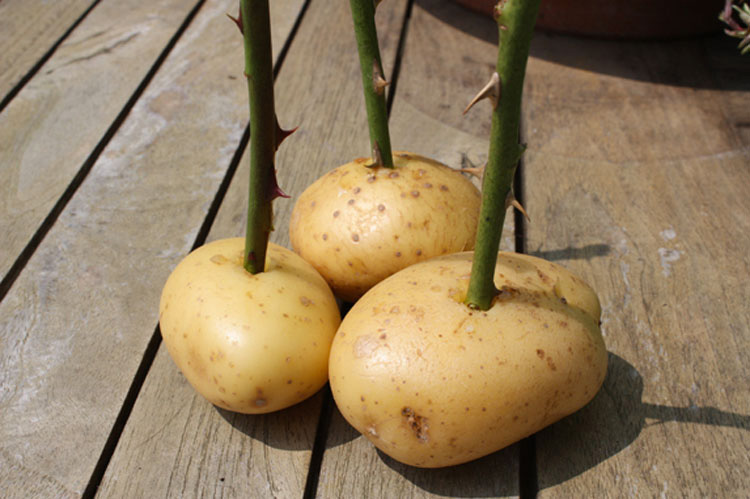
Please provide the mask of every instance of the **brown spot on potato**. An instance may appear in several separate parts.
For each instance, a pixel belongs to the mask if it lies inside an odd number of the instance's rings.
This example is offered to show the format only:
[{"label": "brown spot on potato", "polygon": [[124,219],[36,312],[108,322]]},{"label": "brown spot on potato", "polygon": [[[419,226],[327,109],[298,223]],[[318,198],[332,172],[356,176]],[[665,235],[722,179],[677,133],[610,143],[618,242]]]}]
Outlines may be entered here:
[{"label": "brown spot on potato", "polygon": [[355,200],[353,199],[349,199],[347,202],[348,205],[353,205],[355,202]]},{"label": "brown spot on potato", "polygon": [[333,213],[333,217],[336,218],[340,215],[340,211],[339,210],[335,210]]},{"label": "brown spot on potato", "polygon": [[427,419],[417,414],[414,410],[409,407],[404,407],[401,412],[401,415],[405,418],[405,422],[409,428],[413,431],[417,439],[421,442],[425,443],[429,440],[428,431],[429,428]]},{"label": "brown spot on potato", "polygon": [[557,371],[556,366],[553,361],[552,358],[553,357],[547,357],[547,363],[548,367],[553,371]]},{"label": "brown spot on potato", "polygon": [[441,184],[440,186],[440,190],[445,192],[449,191],[449,189],[447,185]]},{"label": "brown spot on potato", "polygon": [[309,298],[304,296],[300,296],[299,299],[300,303],[304,306],[307,307],[314,304],[313,300],[309,299]]},{"label": "brown spot on potato", "polygon": [[385,206],[383,204],[379,204],[377,208],[378,208],[378,211],[382,211],[381,212],[385,210]]},{"label": "brown spot on potato", "polygon": [[545,356],[545,352],[541,349],[537,349],[536,351],[537,355],[540,359],[544,359]]},{"label": "brown spot on potato", "polygon": [[420,192],[417,190],[412,190],[411,193],[412,197],[416,198],[420,196]]},{"label": "brown spot on potato", "polygon": [[351,237],[354,242],[358,242],[359,240],[359,235],[355,233],[354,235],[353,233]]},{"label": "brown spot on potato", "polygon": [[323,233],[322,236],[322,238],[325,242],[328,238],[328,234],[327,233]]},{"label": "brown spot on potato", "polygon": [[400,176],[398,172],[392,171],[394,172],[389,173],[388,177],[394,179],[399,177]]}]

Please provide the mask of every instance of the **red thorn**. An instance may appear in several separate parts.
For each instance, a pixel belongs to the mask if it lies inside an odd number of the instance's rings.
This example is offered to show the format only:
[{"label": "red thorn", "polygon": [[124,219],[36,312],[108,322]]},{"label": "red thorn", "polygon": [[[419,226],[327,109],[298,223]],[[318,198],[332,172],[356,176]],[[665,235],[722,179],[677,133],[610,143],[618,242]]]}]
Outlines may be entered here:
[{"label": "red thorn", "polygon": [[269,201],[273,201],[275,199],[279,197],[286,198],[290,198],[290,196],[285,193],[280,187],[277,179],[275,169],[274,169],[272,174],[270,180],[271,185],[268,191],[270,193],[270,197]]},{"label": "red thorn", "polygon": [[297,131],[298,127],[289,130],[285,130],[281,128],[278,122],[278,117],[276,120],[276,148],[278,151],[278,148],[285,139],[296,131]]},{"label": "red thorn", "polygon": [[228,18],[232,20],[237,26],[244,37],[244,33],[243,24],[242,18],[241,7],[236,18],[230,15],[231,14],[226,14]]}]

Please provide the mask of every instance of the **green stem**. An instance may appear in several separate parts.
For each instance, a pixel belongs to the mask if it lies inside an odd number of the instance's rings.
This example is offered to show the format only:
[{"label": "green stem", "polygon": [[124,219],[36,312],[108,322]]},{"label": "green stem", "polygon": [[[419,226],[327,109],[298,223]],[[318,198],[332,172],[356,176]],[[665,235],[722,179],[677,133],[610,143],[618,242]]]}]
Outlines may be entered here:
[{"label": "green stem", "polygon": [[250,173],[248,207],[245,245],[244,268],[254,275],[264,270],[268,241],[272,226],[272,205],[275,183],[276,120],[274,106],[272,57],[270,23],[268,0],[241,0],[241,17],[244,37],[245,73],[248,83],[251,137],[250,142]]},{"label": "green stem", "polygon": [[501,0],[496,8],[499,36],[497,71],[501,84],[501,94],[493,111],[489,155],[483,182],[483,196],[471,275],[466,301],[469,306],[483,310],[489,309],[497,292],[494,282],[494,273],[506,210],[506,205],[517,163],[524,149],[518,142],[522,92],[526,66],[533,30],[541,0]]},{"label": "green stem", "polygon": [[382,166],[393,168],[393,161],[388,126],[388,120],[385,93],[385,83],[379,49],[375,21],[375,0],[350,0],[352,14],[357,42],[369,128],[370,138],[373,154],[373,159],[380,162]]}]

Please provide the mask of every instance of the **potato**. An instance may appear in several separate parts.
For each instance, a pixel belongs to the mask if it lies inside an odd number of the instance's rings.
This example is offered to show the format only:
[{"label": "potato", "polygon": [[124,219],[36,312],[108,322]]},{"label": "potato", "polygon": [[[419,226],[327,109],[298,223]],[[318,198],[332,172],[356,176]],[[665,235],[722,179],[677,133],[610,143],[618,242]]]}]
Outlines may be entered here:
[{"label": "potato", "polygon": [[463,303],[468,287],[472,252],[439,257],[404,269],[372,288],[349,310],[334,339],[329,366],[330,383],[335,400],[343,416],[379,449],[400,462],[420,467],[441,467],[467,462],[501,449],[578,410],[594,397],[604,380],[608,356],[599,328],[600,304],[589,286],[560,266],[530,256],[508,253],[498,254],[495,283],[502,291],[488,311],[472,310]]},{"label": "potato", "polygon": [[327,380],[328,353],[333,336],[340,322],[339,310],[331,291],[316,271],[294,252],[269,243],[265,272],[253,276],[243,268],[244,238],[217,240],[201,247],[182,260],[169,277],[163,290],[160,305],[160,325],[164,342],[172,358],[193,387],[214,405],[233,411],[247,413],[265,413],[288,407],[314,394]]},{"label": "potato", "polygon": [[474,185],[460,173],[435,161],[406,152],[395,152],[394,157],[395,169],[365,167],[370,160],[362,158],[334,169],[308,187],[297,200],[290,222],[290,238],[293,249],[317,269],[340,298],[353,302],[372,286],[393,273],[412,264],[438,255],[473,249],[480,204],[480,194]]}]

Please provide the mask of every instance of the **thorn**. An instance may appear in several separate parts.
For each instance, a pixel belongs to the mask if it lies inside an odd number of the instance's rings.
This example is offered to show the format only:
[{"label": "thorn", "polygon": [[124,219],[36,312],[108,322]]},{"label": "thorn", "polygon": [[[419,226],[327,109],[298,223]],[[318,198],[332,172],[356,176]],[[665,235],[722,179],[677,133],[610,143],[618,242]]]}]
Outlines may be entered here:
[{"label": "thorn", "polygon": [[486,166],[487,165],[485,165],[481,167],[477,167],[461,168],[460,171],[462,173],[467,173],[474,176],[478,178],[482,178],[483,177]]},{"label": "thorn", "polygon": [[377,60],[373,60],[373,72],[372,74],[374,91],[375,91],[377,95],[382,96],[386,87],[391,83],[386,81],[383,75],[379,64]]},{"label": "thorn", "polygon": [[472,100],[463,112],[464,116],[477,102],[487,97],[491,102],[494,110],[496,109],[500,98],[502,85],[501,84],[500,78],[497,72],[494,71],[489,81]]},{"label": "thorn", "polygon": [[478,167],[473,163],[465,153],[462,153],[461,167],[457,170],[461,173],[467,173],[474,176],[478,178],[482,177],[486,168],[486,162],[484,166]]},{"label": "thorn", "polygon": [[227,13],[227,17],[233,21],[237,26],[243,36],[244,36],[244,31],[242,18],[241,7],[238,12],[238,16],[234,17]]},{"label": "thorn", "polygon": [[378,144],[376,140],[373,144],[372,152],[372,156],[373,162],[369,167],[379,167],[383,166],[383,162],[382,153]]},{"label": "thorn", "polygon": [[278,183],[276,175],[276,170],[274,168],[270,178],[271,185],[269,190],[270,196],[269,202],[279,197],[286,198],[290,198],[290,196],[283,192]]},{"label": "thorn", "polygon": [[276,120],[276,128],[275,132],[276,144],[276,151],[285,139],[296,131],[297,131],[298,127],[294,127],[293,129],[287,130],[282,129],[279,124],[277,117]]},{"label": "thorn", "polygon": [[506,209],[512,206],[522,213],[528,222],[531,222],[530,218],[525,210],[522,205],[518,202],[513,193],[512,188],[508,193],[506,197],[505,205],[505,209]]}]

